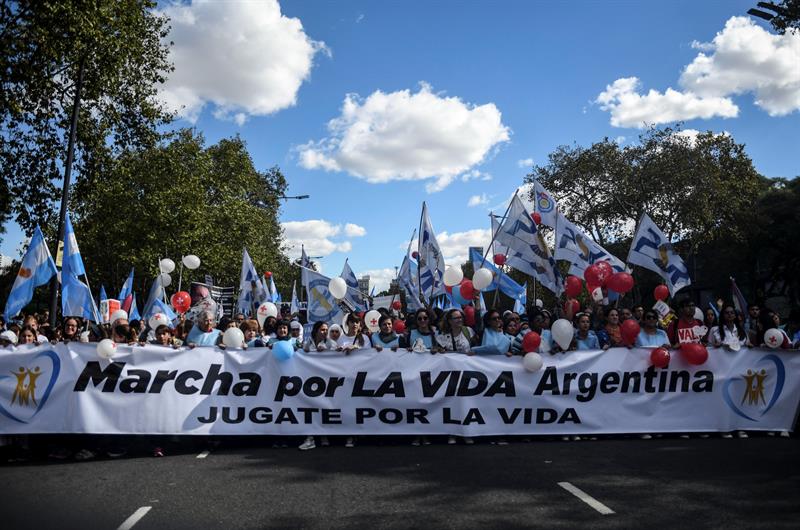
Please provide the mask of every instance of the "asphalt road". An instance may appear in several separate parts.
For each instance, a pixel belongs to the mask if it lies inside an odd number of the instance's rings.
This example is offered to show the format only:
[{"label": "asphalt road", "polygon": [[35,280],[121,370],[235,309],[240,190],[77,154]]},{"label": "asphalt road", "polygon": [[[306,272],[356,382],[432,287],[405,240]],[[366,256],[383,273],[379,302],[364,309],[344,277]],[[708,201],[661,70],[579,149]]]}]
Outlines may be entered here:
[{"label": "asphalt road", "polygon": [[[649,527],[797,528],[800,512],[800,448],[798,439],[760,436],[747,439],[610,439],[574,442],[552,441],[514,442],[505,446],[487,444],[448,446],[441,441],[428,447],[413,447],[393,441],[360,440],[357,448],[347,449],[336,439],[333,447],[301,452],[294,448],[273,449],[268,438],[225,439],[204,458],[199,458],[201,440],[173,449],[165,458],[154,458],[143,453],[114,460],[52,462],[38,461],[0,466],[2,528],[50,528],[117,529],[127,520],[137,530],[168,528],[494,528]],[[589,496],[588,503],[566,489],[577,489]],[[147,512],[135,521],[127,518]]]}]

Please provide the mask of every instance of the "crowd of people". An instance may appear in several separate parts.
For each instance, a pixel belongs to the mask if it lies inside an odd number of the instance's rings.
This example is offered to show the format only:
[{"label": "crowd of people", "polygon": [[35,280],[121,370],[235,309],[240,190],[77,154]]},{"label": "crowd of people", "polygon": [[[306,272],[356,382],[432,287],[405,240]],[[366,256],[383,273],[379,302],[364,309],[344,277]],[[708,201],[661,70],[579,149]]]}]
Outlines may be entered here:
[{"label": "crowd of people", "polygon": [[[594,304],[584,308],[570,306],[554,317],[553,312],[538,306],[530,307],[525,314],[470,306],[449,309],[425,308],[406,314],[397,309],[379,308],[378,328],[371,332],[362,313],[348,313],[341,323],[320,321],[303,325],[304,315],[291,313],[288,305],[281,306],[279,315],[265,318],[263,323],[242,313],[218,319],[212,311],[200,311],[193,321],[182,317],[169,324],[161,324],[152,329],[147,321],[129,320],[123,310],[113,314],[108,324],[95,325],[74,317],[64,318],[58,328],[50,328],[48,313],[28,315],[18,321],[0,322],[0,347],[8,350],[35,344],[65,342],[97,342],[106,338],[121,344],[138,345],[150,344],[172,348],[206,346],[246,348],[273,348],[277,342],[288,341],[296,352],[304,354],[327,351],[347,355],[358,349],[394,352],[403,351],[424,354],[456,352],[468,355],[492,353],[510,357],[526,354],[523,345],[526,333],[535,332],[540,335],[539,354],[564,355],[576,350],[605,350],[613,347],[678,348],[685,342],[695,342],[731,351],[765,345],[765,335],[769,329],[778,329],[783,339],[779,347],[785,349],[800,349],[800,330],[796,325],[785,327],[778,312],[752,303],[745,314],[723,301],[705,311],[701,321],[694,302],[688,296],[676,300],[672,311],[665,315],[641,305],[625,306]],[[574,331],[569,347],[563,348],[554,341],[550,329],[555,317],[571,319]],[[622,325],[628,319],[636,320],[640,330],[634,342],[623,342]],[[233,327],[240,328],[243,340],[241,345],[224,344],[225,331]],[[309,435],[299,444],[301,450],[315,449],[317,440]],[[73,455],[80,459],[94,458],[98,451],[82,449]],[[430,443],[426,437],[417,437],[411,442],[416,446]],[[355,446],[355,437],[346,437],[345,446]],[[164,455],[163,449],[156,447],[152,452],[157,456]],[[323,447],[329,443],[325,436],[318,440]],[[61,457],[65,452],[54,451],[51,456]],[[275,445],[284,447],[287,443],[281,439]],[[456,443],[456,438],[451,436],[446,442]],[[109,456],[126,451],[108,451]]]}]

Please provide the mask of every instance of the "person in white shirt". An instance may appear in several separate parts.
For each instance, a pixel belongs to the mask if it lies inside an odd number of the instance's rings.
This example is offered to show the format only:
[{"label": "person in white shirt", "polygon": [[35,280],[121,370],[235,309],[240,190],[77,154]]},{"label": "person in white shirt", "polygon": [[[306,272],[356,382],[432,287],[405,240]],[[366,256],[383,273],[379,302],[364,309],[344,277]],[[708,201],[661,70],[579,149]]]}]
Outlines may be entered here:
[{"label": "person in white shirt", "polygon": [[745,346],[750,346],[747,334],[737,318],[735,307],[731,304],[727,304],[722,308],[720,321],[718,325],[712,328],[710,334],[710,342],[713,347],[725,347],[725,349],[736,351]]}]

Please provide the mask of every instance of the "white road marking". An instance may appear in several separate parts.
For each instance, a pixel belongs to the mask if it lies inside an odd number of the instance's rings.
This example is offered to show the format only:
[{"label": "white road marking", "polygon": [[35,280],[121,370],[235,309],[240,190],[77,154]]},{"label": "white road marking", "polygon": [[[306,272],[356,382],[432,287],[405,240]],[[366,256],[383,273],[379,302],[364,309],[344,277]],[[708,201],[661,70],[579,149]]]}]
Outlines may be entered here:
[{"label": "white road marking", "polygon": [[559,482],[558,485],[569,492],[600,513],[604,515],[614,514],[615,512],[605,505],[568,482]]},{"label": "white road marking", "polygon": [[143,506],[138,509],[119,526],[116,530],[129,530],[141,519],[151,510],[152,506]]},{"label": "white road marking", "polygon": [[210,452],[211,451],[205,450],[196,456],[197,459],[204,459],[209,456]]}]

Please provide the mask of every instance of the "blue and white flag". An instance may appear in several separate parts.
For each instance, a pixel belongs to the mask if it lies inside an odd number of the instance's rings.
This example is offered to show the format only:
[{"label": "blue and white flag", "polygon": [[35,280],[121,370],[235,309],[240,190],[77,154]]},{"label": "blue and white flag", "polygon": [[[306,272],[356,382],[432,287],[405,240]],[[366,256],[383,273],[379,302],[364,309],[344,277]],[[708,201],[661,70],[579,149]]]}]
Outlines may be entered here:
[{"label": "blue and white flag", "polygon": [[301,253],[300,264],[301,266],[306,268],[310,268],[310,261],[304,249],[304,245],[301,245]]},{"label": "blue and white flag", "polygon": [[558,216],[558,205],[549,192],[543,188],[537,179],[534,183],[534,197],[535,211],[539,213],[541,217],[541,224],[552,228],[556,227]]},{"label": "blue and white flag", "polygon": [[514,306],[513,311],[519,314],[524,314],[526,310],[527,300],[527,282],[523,287],[521,294],[515,298]]},{"label": "blue and white flag", "polygon": [[308,305],[307,313],[309,322],[325,321],[326,322],[341,322],[343,313],[336,300],[327,288],[331,279],[310,269],[302,268],[302,283],[306,286]]},{"label": "blue and white flag", "polygon": [[681,258],[675,251],[670,241],[654,223],[646,213],[641,216],[638,228],[631,245],[627,260],[628,263],[641,266],[657,273],[663,278],[669,289],[672,297],[680,289],[691,284],[691,279],[686,266]]},{"label": "blue and white flag", "polygon": [[443,278],[445,267],[445,262],[432,227],[425,202],[423,202],[418,242],[419,285],[423,301],[445,293]]},{"label": "blue and white flag", "polygon": [[346,260],[343,269],[340,275],[341,278],[345,280],[347,287],[345,298],[353,304],[357,311],[364,311],[366,308],[362,295],[358,288],[358,282],[356,276],[352,270],[347,259]]},{"label": "blue and white flag", "polygon": [[137,320],[141,320],[141,316],[138,310],[135,293],[132,293],[132,300],[131,307],[129,313],[129,321]]},{"label": "blue and white flag", "polygon": [[277,289],[275,284],[274,277],[274,272],[270,277],[269,296],[272,302],[279,305],[282,301],[280,294]]},{"label": "blue and white flag", "polygon": [[61,278],[61,288],[62,316],[68,316],[79,317],[98,322],[99,318],[95,310],[94,303],[88,286],[77,277],[85,274],[85,270],[72,224],[68,212],[65,221]]},{"label": "blue and white flag", "polygon": [[417,286],[417,265],[406,255],[402,263],[398,273],[398,283],[405,293],[406,305],[410,313],[424,307],[418,296],[419,290]]},{"label": "blue and white flag", "polygon": [[491,259],[484,260],[483,256],[473,248],[470,251],[470,258],[474,270],[476,271],[483,267],[489,269],[493,274],[493,281],[482,291],[492,291],[498,289],[498,282],[501,291],[510,298],[515,299],[524,291],[524,287],[517,283],[507,274],[500,274],[500,270],[492,263]]},{"label": "blue and white flag", "polygon": [[572,264],[568,273],[581,277],[588,266],[599,261],[608,261],[615,272],[625,271],[625,264],[589,237],[579,228],[559,213],[556,229],[556,242],[555,259],[568,261]]},{"label": "blue and white flag", "polygon": [[148,321],[150,318],[157,313],[161,313],[167,316],[168,320],[170,321],[169,327],[174,329],[174,322],[178,317],[168,303],[167,305],[162,299],[157,298],[142,317]]},{"label": "blue and white flag", "polygon": [[268,294],[264,287],[254,266],[247,250],[243,248],[243,254],[240,279],[239,292],[239,296],[237,304],[238,311],[246,315],[254,314],[258,307],[268,299]]},{"label": "blue and white flag", "polygon": [[558,295],[563,289],[563,281],[557,269],[555,260],[551,255],[542,235],[519,197],[515,195],[513,199],[505,219],[499,228],[495,236],[496,241],[508,247],[509,251],[505,262],[510,266],[534,278],[538,279],[541,285]]},{"label": "blue and white flag", "polygon": [[[509,249],[495,238],[494,241],[492,251],[493,254],[501,254],[505,256],[509,254]],[[497,234],[500,227],[500,223],[497,218],[492,214],[490,214],[492,231],[492,235]]]},{"label": "blue and white flag", "polygon": [[295,315],[299,313],[299,304],[296,292],[296,281],[293,283],[291,299],[290,311],[290,315]]},{"label": "blue and white flag", "polygon": [[124,283],[121,289],[119,294],[118,299],[121,303],[126,300],[127,297],[132,294],[133,285],[134,277],[134,268],[132,268],[130,272],[128,277]]},{"label": "blue and white flag", "polygon": [[161,286],[160,276],[158,276],[153,280],[142,314],[145,318],[149,318],[149,315],[159,311],[151,311],[155,303],[163,299],[164,291],[162,284]]},{"label": "blue and white flag", "polygon": [[32,299],[34,288],[46,283],[58,272],[40,229],[37,225],[22,261],[19,271],[7,300],[3,316],[7,322],[19,313]]},{"label": "blue and white flag", "polygon": [[103,284],[102,283],[100,288],[99,295],[99,299],[100,301],[109,299],[108,298],[105,288]]}]

